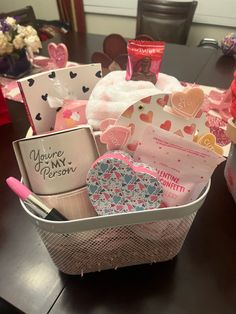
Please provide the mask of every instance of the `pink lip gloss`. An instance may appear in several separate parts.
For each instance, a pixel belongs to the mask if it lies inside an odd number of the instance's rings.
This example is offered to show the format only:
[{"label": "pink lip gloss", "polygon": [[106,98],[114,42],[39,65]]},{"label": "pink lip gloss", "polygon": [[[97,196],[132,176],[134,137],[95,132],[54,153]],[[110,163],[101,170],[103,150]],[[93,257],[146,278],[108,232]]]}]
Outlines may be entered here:
[{"label": "pink lip gloss", "polygon": [[33,212],[38,216],[42,218],[47,220],[58,221],[66,221],[67,219],[59,212],[54,208],[50,208],[42,202],[38,196],[37,196],[18,180],[14,177],[10,177],[5,180],[8,185],[15,193],[25,204],[29,205]]}]

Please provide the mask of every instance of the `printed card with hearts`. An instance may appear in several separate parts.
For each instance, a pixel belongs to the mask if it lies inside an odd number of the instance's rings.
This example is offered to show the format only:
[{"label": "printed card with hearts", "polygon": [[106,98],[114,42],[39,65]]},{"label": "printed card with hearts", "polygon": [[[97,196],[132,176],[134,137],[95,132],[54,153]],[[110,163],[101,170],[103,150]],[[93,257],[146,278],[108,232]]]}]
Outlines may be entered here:
[{"label": "printed card with hearts", "polygon": [[209,129],[206,125],[206,119],[205,114],[200,111],[195,117],[191,117],[187,119],[173,112],[169,112],[162,108],[170,108],[169,104],[170,102],[170,96],[166,94],[158,94],[141,100],[129,107],[120,117],[116,122],[115,125],[130,128],[131,132],[131,135],[126,143],[122,148],[132,154],[136,149],[140,138],[146,127],[152,125],[168,131],[188,140],[193,141],[196,130],[201,134],[209,133]]},{"label": "printed card with hearts", "polygon": [[50,108],[48,100],[53,97],[58,97],[58,92],[55,88],[55,84],[60,84],[67,93],[67,97],[71,95],[71,99],[88,100],[92,90],[98,81],[102,77],[101,66],[100,64],[90,64],[86,65],[80,65],[72,67],[52,70],[26,77],[17,81],[26,107],[31,126],[35,135],[53,130],[55,122],[57,108]]}]

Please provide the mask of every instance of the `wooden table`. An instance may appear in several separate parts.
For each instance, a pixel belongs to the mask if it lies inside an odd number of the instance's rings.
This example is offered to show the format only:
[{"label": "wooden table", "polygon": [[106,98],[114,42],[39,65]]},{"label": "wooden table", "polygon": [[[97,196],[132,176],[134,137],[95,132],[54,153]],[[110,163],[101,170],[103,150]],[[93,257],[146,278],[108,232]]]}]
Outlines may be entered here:
[{"label": "wooden table", "polygon": [[[29,126],[23,104],[8,101],[12,123],[0,127],[0,180],[0,198],[1,202],[0,225],[0,296],[25,313],[69,313],[92,314],[129,313],[137,314],[146,313],[177,314],[181,313],[194,314],[204,313],[209,314],[232,314],[236,312],[236,206],[227,188],[223,174],[224,168],[224,163],[217,168],[212,177],[212,185],[206,201],[198,213],[180,253],[175,259],[168,262],[151,265],[144,265],[87,274],[82,278],[78,276],[70,276],[60,273],[52,262],[36,231],[26,215],[21,208],[17,199],[5,184],[5,179],[9,176],[20,177],[11,142],[16,139],[24,137]],[[161,70],[163,72],[175,76],[180,80],[215,86],[222,88],[227,88],[232,80],[236,62],[235,58],[224,57],[220,51],[212,49],[189,47],[167,44]],[[70,34],[54,41],[59,42],[63,40],[69,48],[69,60],[88,63],[93,51],[101,51],[103,36],[91,35]],[[17,313],[8,308],[1,306],[0,313]]]}]

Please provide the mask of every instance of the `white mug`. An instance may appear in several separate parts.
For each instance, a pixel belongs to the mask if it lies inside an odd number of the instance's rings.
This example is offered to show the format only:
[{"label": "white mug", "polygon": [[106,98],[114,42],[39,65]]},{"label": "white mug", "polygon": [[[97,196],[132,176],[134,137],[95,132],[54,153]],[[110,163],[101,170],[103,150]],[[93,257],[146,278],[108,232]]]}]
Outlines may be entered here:
[{"label": "white mug", "polygon": [[27,176],[26,181],[33,192],[37,194],[47,195],[67,192],[85,186],[87,173],[91,165],[99,157],[97,146],[91,128],[87,125],[81,125],[74,128],[46,134],[38,135],[16,141],[13,144],[20,170],[23,169],[22,176]]}]

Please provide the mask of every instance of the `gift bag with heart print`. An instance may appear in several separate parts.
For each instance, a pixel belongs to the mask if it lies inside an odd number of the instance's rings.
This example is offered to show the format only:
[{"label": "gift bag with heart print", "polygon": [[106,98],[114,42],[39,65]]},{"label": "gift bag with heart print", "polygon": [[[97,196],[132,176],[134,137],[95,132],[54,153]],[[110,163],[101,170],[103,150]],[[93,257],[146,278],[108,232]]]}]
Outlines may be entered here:
[{"label": "gift bag with heart print", "polygon": [[88,64],[52,70],[26,77],[18,81],[18,83],[28,115],[29,120],[34,134],[40,134],[44,132],[52,131],[54,129],[57,111],[63,105],[64,99],[77,100],[88,100],[91,93],[94,87],[101,77],[101,64]]},{"label": "gift bag with heart print", "polygon": [[[145,163],[154,168],[157,172],[157,176],[163,188],[163,200],[165,207],[178,206],[190,203],[197,199],[209,181],[216,166],[226,159],[214,151],[214,143],[205,147],[194,142],[189,141],[181,137],[160,128],[152,126],[147,126],[141,137],[134,155],[134,160]],[[210,142],[208,137],[206,140]]]}]

